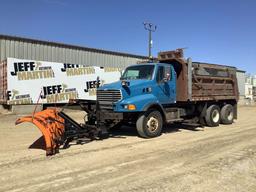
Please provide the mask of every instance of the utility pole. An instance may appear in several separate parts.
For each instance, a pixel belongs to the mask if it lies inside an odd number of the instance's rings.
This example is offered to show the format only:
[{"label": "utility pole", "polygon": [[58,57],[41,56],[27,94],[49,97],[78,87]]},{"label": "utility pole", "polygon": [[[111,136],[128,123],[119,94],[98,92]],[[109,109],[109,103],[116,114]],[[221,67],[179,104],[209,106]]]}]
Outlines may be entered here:
[{"label": "utility pole", "polygon": [[152,32],[155,32],[157,27],[157,26],[151,23],[147,22],[143,22],[145,30],[149,31],[149,38],[148,42],[149,40],[148,44],[149,60],[152,60],[153,56],[152,58],[152,54],[151,51],[153,42],[152,41]]}]

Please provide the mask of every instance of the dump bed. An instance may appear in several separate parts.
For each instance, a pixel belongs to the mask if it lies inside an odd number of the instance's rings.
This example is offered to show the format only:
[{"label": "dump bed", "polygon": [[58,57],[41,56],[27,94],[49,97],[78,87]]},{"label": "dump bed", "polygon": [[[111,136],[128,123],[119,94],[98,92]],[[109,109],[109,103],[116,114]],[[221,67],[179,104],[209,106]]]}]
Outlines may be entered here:
[{"label": "dump bed", "polygon": [[190,59],[185,60],[183,57],[183,50],[179,49],[175,51],[160,52],[158,56],[159,62],[168,63],[173,65],[177,75],[177,102],[192,101],[199,101],[216,100],[214,101],[223,100],[238,100],[238,89],[236,75],[236,68],[228,66],[222,65],[194,62]]},{"label": "dump bed", "polygon": [[238,92],[236,74],[236,68],[232,67],[216,65],[212,64],[201,63],[197,62],[193,62],[192,65],[192,100],[220,100],[233,99],[237,100],[238,98]]}]

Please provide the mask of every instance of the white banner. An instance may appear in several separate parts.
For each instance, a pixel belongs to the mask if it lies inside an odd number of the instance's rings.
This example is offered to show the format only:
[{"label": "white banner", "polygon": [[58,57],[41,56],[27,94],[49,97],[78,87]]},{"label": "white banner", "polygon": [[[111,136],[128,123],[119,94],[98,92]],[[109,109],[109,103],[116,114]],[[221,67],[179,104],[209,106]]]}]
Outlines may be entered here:
[{"label": "white banner", "polygon": [[24,104],[45,103],[67,103],[71,99],[83,99],[96,100],[96,88],[99,83],[101,85],[119,80],[121,73],[121,68],[115,68],[91,66],[73,64],[39,61],[18,59],[14,58],[7,58],[7,93],[8,99],[7,103],[11,105]]}]

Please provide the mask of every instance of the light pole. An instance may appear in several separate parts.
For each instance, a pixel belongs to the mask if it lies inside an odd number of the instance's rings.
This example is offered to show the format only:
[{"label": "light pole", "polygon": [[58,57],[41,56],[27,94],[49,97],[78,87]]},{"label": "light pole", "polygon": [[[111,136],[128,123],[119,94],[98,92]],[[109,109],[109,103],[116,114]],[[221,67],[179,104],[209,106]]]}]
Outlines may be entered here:
[{"label": "light pole", "polygon": [[150,61],[152,58],[151,50],[152,48],[152,32],[155,32],[157,27],[157,26],[151,23],[147,22],[143,22],[145,30],[148,30],[149,32],[149,40],[148,45],[149,59]]}]

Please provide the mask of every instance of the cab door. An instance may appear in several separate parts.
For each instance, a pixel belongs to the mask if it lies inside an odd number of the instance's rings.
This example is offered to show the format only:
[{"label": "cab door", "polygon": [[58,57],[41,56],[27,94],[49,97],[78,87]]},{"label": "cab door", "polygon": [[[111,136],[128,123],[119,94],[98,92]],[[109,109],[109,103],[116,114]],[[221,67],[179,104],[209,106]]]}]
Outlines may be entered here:
[{"label": "cab door", "polygon": [[176,80],[175,73],[172,66],[167,64],[163,64],[165,65],[159,65],[158,68],[156,76],[157,90],[157,95],[158,99],[161,104],[166,104],[175,103],[176,101]]}]

